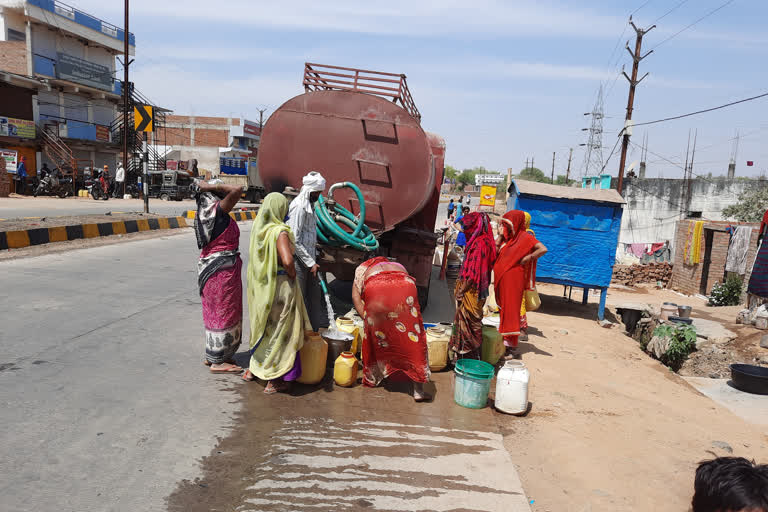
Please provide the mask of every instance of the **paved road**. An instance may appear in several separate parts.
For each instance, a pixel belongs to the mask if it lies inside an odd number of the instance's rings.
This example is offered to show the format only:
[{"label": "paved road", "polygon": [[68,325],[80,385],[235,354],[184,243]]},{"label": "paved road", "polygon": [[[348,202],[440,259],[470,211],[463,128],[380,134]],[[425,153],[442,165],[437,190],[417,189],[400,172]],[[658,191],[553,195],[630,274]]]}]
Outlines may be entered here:
[{"label": "paved road", "polygon": [[[195,274],[196,254],[194,235],[190,234],[124,243],[0,263],[0,281],[6,291],[0,299],[4,322],[0,335],[0,418],[0,503],[3,511],[99,511],[212,510],[214,503],[257,510],[529,510],[514,467],[502,445],[489,410],[469,411],[453,405],[449,374],[436,374],[437,403],[416,406],[408,395],[380,389],[302,388],[293,396],[264,396],[258,384],[247,384],[233,376],[212,376],[202,365],[202,329]],[[241,249],[246,259],[250,225],[242,223]]]},{"label": "paved road", "polygon": [[[32,217],[84,215],[93,214],[103,214],[107,212],[143,212],[143,201],[138,199],[127,200],[119,199],[110,199],[106,201],[96,201],[91,199],[73,198],[60,199],[56,198],[11,197],[9,198],[0,198],[0,219]],[[150,211],[154,213],[177,216],[188,210],[195,210],[195,204],[194,200],[174,201],[166,201],[150,199]],[[237,206],[252,207],[250,203],[244,202]]]}]

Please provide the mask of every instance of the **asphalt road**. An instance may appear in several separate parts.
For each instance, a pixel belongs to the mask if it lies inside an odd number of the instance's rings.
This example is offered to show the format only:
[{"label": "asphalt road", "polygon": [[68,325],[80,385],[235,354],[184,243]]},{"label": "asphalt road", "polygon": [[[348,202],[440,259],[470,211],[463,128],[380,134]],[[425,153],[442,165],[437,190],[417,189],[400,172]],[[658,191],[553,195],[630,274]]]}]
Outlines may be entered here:
[{"label": "asphalt road", "polygon": [[[126,200],[122,199],[110,199],[106,201],[96,201],[92,199],[74,198],[63,199],[48,197],[42,197],[38,198],[28,197],[23,198],[14,196],[9,198],[0,198],[0,219],[32,217],[63,216],[97,214],[103,214],[109,212],[143,212],[143,201],[139,199]],[[150,199],[150,212],[172,216],[181,215],[188,210],[194,210],[196,206],[194,200],[172,201],[164,201],[157,199]],[[244,202],[237,206],[252,207],[250,203]]]},{"label": "asphalt road", "polygon": [[[281,510],[529,510],[509,453],[504,449],[490,410],[469,410],[453,405],[451,375],[435,374],[435,403],[415,405],[409,395],[384,389],[337,388],[328,380],[323,387],[299,389],[294,395],[264,396],[260,384],[243,382],[235,376],[213,376],[202,366],[203,332],[196,282],[196,246],[192,233],[0,262],[2,326],[0,337],[0,510],[28,511]],[[243,258],[247,261],[250,223],[240,223]],[[247,361],[247,353],[240,352],[239,361]]]}]

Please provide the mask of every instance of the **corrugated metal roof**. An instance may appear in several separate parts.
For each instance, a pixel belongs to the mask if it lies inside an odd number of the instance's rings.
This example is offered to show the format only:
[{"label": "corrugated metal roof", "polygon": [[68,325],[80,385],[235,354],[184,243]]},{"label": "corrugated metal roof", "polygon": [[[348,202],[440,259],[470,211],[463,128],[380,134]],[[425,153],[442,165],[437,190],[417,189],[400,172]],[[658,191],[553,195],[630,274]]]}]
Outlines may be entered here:
[{"label": "corrugated metal roof", "polygon": [[616,190],[612,189],[604,189],[600,190],[561,186],[516,179],[513,183],[518,193],[524,195],[531,195],[561,199],[577,200],[619,204],[626,204],[626,202]]}]

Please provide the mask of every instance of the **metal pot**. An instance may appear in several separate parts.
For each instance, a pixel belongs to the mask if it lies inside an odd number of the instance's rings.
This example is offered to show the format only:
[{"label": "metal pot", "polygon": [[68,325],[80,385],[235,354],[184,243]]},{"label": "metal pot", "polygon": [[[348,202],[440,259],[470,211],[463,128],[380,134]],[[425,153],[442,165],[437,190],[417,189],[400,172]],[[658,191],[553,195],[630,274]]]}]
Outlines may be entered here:
[{"label": "metal pot", "polygon": [[692,307],[690,306],[681,305],[679,306],[678,307],[678,316],[681,318],[690,318]]}]

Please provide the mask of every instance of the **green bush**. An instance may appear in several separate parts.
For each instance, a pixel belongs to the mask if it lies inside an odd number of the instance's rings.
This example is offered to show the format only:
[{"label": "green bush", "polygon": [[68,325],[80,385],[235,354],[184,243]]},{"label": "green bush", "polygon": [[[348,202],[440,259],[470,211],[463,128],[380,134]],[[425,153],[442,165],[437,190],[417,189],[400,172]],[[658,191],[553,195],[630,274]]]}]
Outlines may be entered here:
[{"label": "green bush", "polygon": [[732,306],[740,304],[743,284],[742,279],[736,275],[730,275],[723,284],[715,283],[709,298],[709,306]]},{"label": "green bush", "polygon": [[661,325],[655,329],[653,335],[656,336],[671,339],[666,351],[661,358],[661,362],[668,366],[675,371],[678,371],[687,358],[689,354],[696,349],[696,340],[697,336],[695,328],[689,325],[679,324],[675,325]]}]

